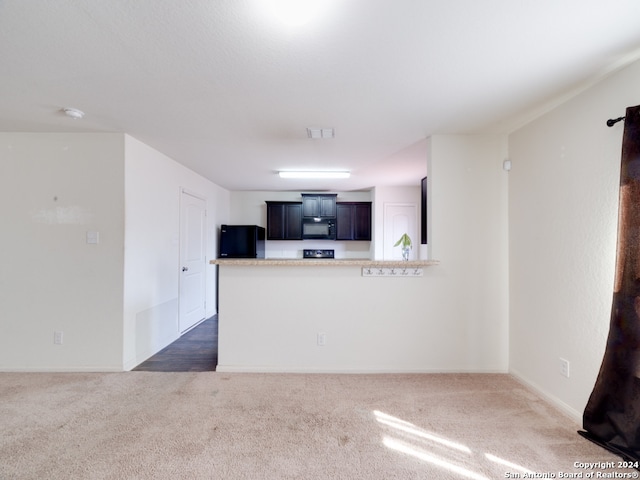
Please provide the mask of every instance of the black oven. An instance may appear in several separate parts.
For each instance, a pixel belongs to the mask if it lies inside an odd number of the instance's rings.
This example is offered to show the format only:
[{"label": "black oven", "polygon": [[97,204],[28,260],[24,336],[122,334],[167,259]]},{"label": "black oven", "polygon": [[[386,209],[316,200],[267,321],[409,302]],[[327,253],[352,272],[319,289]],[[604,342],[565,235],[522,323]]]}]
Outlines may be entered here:
[{"label": "black oven", "polygon": [[302,231],[302,239],[312,239],[335,240],[336,238],[335,218],[309,217],[303,218]]}]

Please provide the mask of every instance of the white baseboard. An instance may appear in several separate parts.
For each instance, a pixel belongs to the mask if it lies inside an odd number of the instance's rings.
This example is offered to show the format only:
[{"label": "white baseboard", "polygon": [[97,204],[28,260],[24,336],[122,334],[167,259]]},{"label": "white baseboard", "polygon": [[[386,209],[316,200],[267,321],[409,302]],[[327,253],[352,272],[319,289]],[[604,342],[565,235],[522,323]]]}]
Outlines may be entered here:
[{"label": "white baseboard", "polygon": [[0,373],[112,373],[123,372],[123,368],[109,367],[39,367],[17,368],[0,368]]},{"label": "white baseboard", "polygon": [[555,396],[551,394],[533,382],[532,382],[527,379],[517,371],[513,370],[510,370],[510,375],[514,377],[518,381],[535,392],[543,397],[561,411],[577,422],[580,427],[582,426],[582,413],[576,410]]},{"label": "white baseboard", "polygon": [[218,364],[216,368],[216,372],[232,373],[306,373],[329,374],[438,374],[442,373],[446,374],[465,373],[490,374],[508,374],[507,370],[499,369],[484,369],[480,370],[458,369],[391,369],[383,367],[375,368],[331,368],[309,367],[273,366],[248,366],[222,365]]}]

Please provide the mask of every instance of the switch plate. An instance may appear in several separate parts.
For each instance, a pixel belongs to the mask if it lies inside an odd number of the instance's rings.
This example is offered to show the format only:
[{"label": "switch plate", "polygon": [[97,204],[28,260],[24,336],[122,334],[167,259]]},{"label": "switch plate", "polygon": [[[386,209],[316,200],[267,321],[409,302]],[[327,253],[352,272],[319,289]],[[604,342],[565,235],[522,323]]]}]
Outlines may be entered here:
[{"label": "switch plate", "polygon": [[61,331],[54,331],[54,344],[58,345],[62,345],[63,343],[63,332]]},{"label": "switch plate", "polygon": [[570,364],[568,360],[561,358],[560,359],[560,372],[564,377],[569,378],[570,374]]},{"label": "switch plate", "polygon": [[326,333],[318,333],[317,336],[317,345],[320,346],[325,346],[326,344]]},{"label": "switch plate", "polygon": [[86,234],[86,243],[89,244],[98,244],[99,242],[99,232],[95,231],[87,231]]}]

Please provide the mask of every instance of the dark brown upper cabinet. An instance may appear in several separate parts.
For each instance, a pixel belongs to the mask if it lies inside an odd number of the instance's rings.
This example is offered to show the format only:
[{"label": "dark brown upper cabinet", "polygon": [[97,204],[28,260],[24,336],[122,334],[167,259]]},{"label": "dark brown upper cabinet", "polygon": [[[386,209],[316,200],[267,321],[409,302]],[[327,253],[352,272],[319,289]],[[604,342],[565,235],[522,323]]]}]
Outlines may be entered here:
[{"label": "dark brown upper cabinet", "polygon": [[337,194],[308,194],[302,193],[303,217],[330,218],[336,218],[336,202]]},{"label": "dark brown upper cabinet", "polygon": [[300,202],[289,202],[267,201],[267,240],[302,240],[302,214],[303,204]]},{"label": "dark brown upper cabinet", "polygon": [[371,202],[338,202],[336,205],[337,212],[336,221],[336,240],[350,240],[371,241]]}]

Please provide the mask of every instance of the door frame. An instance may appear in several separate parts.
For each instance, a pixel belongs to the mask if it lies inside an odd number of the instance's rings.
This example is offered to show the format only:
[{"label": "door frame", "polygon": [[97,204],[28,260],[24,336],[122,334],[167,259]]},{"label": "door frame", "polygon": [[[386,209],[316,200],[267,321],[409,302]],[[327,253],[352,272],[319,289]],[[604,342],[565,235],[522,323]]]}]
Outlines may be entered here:
[{"label": "door frame", "polygon": [[[178,335],[182,335],[196,326],[206,319],[207,283],[207,271],[206,267],[207,249],[207,198],[199,193],[193,191],[184,187],[179,187],[179,223],[178,227],[179,231],[178,254],[178,306],[177,329]],[[183,290],[185,286],[183,281],[182,268],[184,264],[183,251],[183,242],[185,239],[183,228],[183,194],[198,199],[204,203],[204,220],[202,229],[203,281],[202,289],[203,293],[203,318],[195,322],[184,330],[181,330],[181,322],[183,294]]]}]

